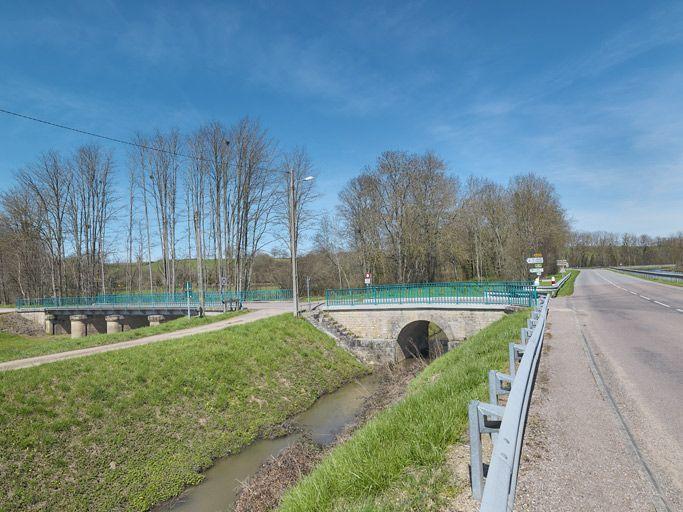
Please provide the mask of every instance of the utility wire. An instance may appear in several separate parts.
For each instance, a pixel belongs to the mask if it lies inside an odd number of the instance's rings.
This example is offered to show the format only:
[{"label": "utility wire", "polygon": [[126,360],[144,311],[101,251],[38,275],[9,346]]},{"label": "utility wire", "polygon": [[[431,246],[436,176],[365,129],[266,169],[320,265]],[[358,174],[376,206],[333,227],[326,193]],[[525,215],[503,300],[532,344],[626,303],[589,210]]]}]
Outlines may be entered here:
[{"label": "utility wire", "polygon": [[125,145],[159,152],[172,155],[178,157],[207,162],[211,163],[211,161],[204,158],[178,153],[161,148],[157,148],[152,146],[148,146],[130,141],[115,138],[103,135],[56,123],[26,115],[0,108],[0,113],[2,113],[32,121],[58,128],[86,135]]}]

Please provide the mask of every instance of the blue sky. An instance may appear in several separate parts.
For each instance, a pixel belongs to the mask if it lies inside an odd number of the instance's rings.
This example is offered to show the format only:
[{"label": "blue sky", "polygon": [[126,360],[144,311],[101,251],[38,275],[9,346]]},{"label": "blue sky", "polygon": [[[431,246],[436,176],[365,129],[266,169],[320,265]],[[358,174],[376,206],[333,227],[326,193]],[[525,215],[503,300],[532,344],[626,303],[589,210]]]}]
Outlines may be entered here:
[{"label": "blue sky", "polygon": [[[223,2],[0,2],[0,107],[121,138],[130,138],[134,132],[175,127],[188,132],[207,120],[233,121],[246,114],[260,119],[285,150],[299,144],[308,148],[317,169],[321,206],[332,207],[343,184],[385,149],[435,150],[462,179],[472,173],[504,182],[512,175],[533,171],[554,181],[576,229],[623,231],[664,235],[683,228],[683,2],[621,2],[607,2],[246,2],[240,5]],[[50,148],[67,152],[92,139],[0,115],[0,188],[6,187],[14,171]],[[115,147],[123,183],[125,150]]]}]

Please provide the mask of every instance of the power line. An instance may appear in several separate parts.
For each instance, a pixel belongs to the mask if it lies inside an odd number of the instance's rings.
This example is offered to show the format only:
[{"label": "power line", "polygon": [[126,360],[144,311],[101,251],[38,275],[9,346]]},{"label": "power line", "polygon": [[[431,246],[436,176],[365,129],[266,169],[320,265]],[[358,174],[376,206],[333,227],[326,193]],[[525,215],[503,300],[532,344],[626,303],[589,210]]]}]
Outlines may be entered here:
[{"label": "power line", "polygon": [[0,112],[6,114],[58,128],[86,135],[125,145],[159,152],[183,158],[207,162],[211,163],[211,161],[201,157],[197,157],[150,146],[148,146],[130,141],[119,139],[96,133],[87,131],[61,124],[15,112],[0,108]]}]

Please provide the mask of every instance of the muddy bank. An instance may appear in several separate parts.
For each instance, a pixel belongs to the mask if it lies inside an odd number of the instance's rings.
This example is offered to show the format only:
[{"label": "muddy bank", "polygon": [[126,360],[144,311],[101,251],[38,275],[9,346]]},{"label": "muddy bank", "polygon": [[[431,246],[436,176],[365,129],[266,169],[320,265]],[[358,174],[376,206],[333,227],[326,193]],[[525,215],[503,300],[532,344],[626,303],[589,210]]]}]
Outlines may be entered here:
[{"label": "muddy bank", "polygon": [[235,512],[266,512],[275,509],[284,493],[300,479],[309,473],[324,457],[327,452],[350,437],[354,431],[363,425],[377,413],[401,399],[404,395],[408,384],[426,365],[425,361],[417,359],[409,359],[400,364],[380,367],[374,370],[378,380],[374,390],[364,401],[354,418],[346,424],[342,431],[327,443],[314,440],[308,433],[304,433],[299,439],[263,464],[250,479],[245,482],[237,497],[234,508]]},{"label": "muddy bank", "polygon": [[42,328],[34,322],[17,313],[5,313],[0,316],[0,332],[20,336],[28,336],[33,337],[44,336],[45,334],[44,328]]}]

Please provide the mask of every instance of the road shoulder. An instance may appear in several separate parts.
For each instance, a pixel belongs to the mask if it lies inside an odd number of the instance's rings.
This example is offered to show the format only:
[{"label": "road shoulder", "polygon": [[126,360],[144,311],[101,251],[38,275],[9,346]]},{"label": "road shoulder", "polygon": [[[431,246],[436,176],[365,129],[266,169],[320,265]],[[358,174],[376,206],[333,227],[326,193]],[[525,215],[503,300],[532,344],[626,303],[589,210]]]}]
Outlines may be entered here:
[{"label": "road shoulder", "polygon": [[603,395],[593,375],[575,314],[568,306],[568,299],[555,299],[552,304],[549,321],[550,333],[545,345],[530,411],[517,494],[517,510],[548,511],[657,511],[652,489],[641,469],[626,435],[615,412]]}]

